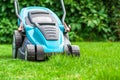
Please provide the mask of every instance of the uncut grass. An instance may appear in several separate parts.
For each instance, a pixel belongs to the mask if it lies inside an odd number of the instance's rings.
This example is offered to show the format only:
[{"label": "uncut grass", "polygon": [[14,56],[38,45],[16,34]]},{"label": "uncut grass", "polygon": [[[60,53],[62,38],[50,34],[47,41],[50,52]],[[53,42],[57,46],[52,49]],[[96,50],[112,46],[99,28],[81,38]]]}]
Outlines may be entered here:
[{"label": "uncut grass", "polygon": [[41,62],[31,62],[18,59],[12,59],[11,55],[11,45],[0,45],[0,79],[3,80],[25,80],[57,80],[55,79],[60,80],[120,80],[120,75],[119,77],[120,71],[120,43],[113,43],[109,42],[105,43],[101,42],[91,42],[93,43],[88,42],[84,42],[80,43],[76,42],[72,44],[76,44],[80,46],[81,50],[81,56],[80,58],[63,55],[57,55],[50,57],[51,58],[47,61]]}]

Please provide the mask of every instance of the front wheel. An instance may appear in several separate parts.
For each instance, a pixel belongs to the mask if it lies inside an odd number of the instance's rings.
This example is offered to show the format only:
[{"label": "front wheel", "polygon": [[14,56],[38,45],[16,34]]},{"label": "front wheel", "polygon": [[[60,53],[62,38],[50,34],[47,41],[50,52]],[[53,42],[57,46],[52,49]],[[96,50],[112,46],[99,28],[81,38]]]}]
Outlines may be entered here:
[{"label": "front wheel", "polygon": [[36,56],[37,60],[42,61],[46,60],[45,59],[45,56],[43,47],[38,45],[36,47]]},{"label": "front wheel", "polygon": [[35,61],[35,46],[30,44],[26,46],[25,53],[25,60],[31,61]]}]

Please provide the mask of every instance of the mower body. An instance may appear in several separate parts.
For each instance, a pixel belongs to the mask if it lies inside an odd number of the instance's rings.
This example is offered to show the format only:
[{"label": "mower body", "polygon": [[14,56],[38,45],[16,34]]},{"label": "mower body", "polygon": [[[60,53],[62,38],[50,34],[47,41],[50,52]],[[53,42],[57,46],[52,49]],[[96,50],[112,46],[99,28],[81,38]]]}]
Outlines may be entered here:
[{"label": "mower body", "polygon": [[64,53],[68,54],[66,55],[71,55],[80,56],[80,52],[79,47],[75,45],[71,45],[71,43],[69,40],[68,34],[66,31],[66,27],[68,28],[64,21],[66,13],[64,5],[63,0],[61,0],[61,2],[64,14],[62,19],[62,23],[61,21],[56,14],[49,9],[44,7],[37,7],[35,6],[31,7],[27,7],[20,10],[22,11],[18,11],[19,7],[18,2],[18,0],[14,0],[15,6],[16,16],[17,14],[18,20],[18,27],[21,27],[22,25],[22,29],[21,31],[17,30],[14,31],[13,37],[12,52],[13,58],[18,58],[33,61],[40,60],[44,60],[53,54]]},{"label": "mower body", "polygon": [[[39,45],[43,47],[45,53],[59,53],[64,51],[63,46],[64,48],[65,43],[68,44],[70,44],[70,42],[68,42],[66,43],[64,39],[64,35],[63,34],[64,30],[64,26],[56,15],[56,14],[52,12],[52,11],[47,8],[41,7],[26,7],[28,8],[23,8],[21,11],[20,15],[23,21],[25,33],[26,33],[27,42],[25,42],[24,47],[28,44]],[[39,18],[38,21],[40,19],[44,19],[41,23],[45,23],[42,25],[37,26],[33,24],[32,25],[30,18],[31,20],[30,15],[27,14],[30,12],[36,12],[33,14],[35,14],[39,15],[32,18],[36,18],[37,19],[37,16]],[[51,22],[50,22],[46,20],[45,19],[51,19]],[[20,22],[17,23],[20,25]],[[45,14],[44,16],[44,12],[46,12]],[[53,23],[53,25],[51,24],[49,23]],[[38,13],[41,12],[40,14]],[[38,28],[41,27],[43,28]],[[42,13],[43,11],[43,15]]]}]

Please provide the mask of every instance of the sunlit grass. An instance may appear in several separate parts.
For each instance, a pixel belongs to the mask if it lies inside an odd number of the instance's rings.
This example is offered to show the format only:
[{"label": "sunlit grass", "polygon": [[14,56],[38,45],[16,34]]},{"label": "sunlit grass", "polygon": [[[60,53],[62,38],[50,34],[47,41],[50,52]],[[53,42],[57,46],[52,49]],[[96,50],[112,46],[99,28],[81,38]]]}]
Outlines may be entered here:
[{"label": "sunlit grass", "polygon": [[68,56],[62,55],[57,55],[50,57],[50,59],[46,61],[42,62],[31,62],[18,59],[13,59],[12,56],[11,45],[0,45],[0,80],[120,80],[120,42],[116,43],[106,42],[108,43],[102,42],[76,42],[72,44],[76,44],[80,46],[81,50],[81,58]]}]

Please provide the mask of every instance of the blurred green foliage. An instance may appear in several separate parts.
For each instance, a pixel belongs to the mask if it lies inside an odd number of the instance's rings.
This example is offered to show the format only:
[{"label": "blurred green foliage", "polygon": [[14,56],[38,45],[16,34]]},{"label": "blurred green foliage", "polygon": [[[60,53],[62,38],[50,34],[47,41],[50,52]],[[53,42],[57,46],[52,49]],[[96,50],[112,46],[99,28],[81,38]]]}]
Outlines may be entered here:
[{"label": "blurred green foliage", "polygon": [[[112,41],[116,41],[120,40],[120,0],[64,0],[67,13],[66,19],[66,23],[71,25],[71,30],[73,30],[69,33],[70,37],[70,40],[75,41],[100,41],[100,40],[104,41],[108,41],[108,40]],[[10,43],[12,39],[12,36],[13,30],[17,28],[17,18],[14,11],[14,5],[13,0],[0,0],[0,43]],[[62,14],[62,10],[60,2],[60,0],[23,0],[19,0],[20,5],[20,9],[21,8],[28,6],[41,6],[49,8],[56,13],[59,17],[61,20]]]},{"label": "blurred green foliage", "polygon": [[11,43],[12,42],[12,38],[13,30],[17,28],[14,26],[13,27],[14,23],[13,25],[10,20],[5,18],[3,19],[2,19],[0,23],[3,25],[0,25],[0,43]]},{"label": "blurred green foliage", "polygon": [[111,33],[110,31],[111,35],[109,35],[109,39],[112,40],[118,40],[116,41],[120,40],[120,0],[103,0],[105,6],[107,10],[108,20],[108,24],[106,24],[110,27],[111,31]]}]

